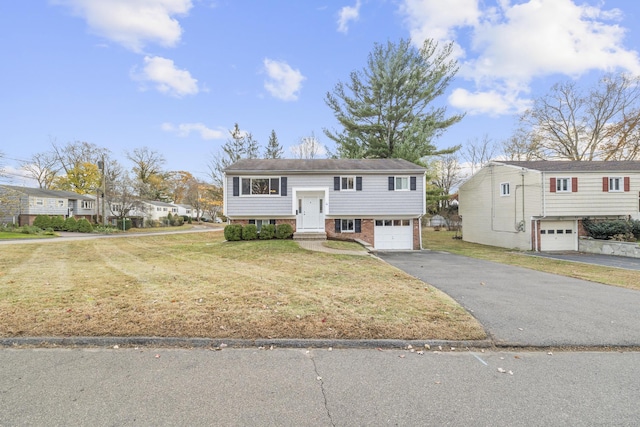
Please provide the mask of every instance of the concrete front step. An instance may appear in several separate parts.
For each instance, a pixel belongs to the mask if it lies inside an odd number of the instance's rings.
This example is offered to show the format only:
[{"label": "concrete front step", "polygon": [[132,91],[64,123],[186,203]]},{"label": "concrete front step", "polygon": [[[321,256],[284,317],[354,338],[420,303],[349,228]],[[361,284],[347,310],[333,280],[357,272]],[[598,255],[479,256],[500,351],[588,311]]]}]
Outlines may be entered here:
[{"label": "concrete front step", "polygon": [[293,239],[296,240],[326,240],[327,236],[325,232],[295,232],[293,235]]}]

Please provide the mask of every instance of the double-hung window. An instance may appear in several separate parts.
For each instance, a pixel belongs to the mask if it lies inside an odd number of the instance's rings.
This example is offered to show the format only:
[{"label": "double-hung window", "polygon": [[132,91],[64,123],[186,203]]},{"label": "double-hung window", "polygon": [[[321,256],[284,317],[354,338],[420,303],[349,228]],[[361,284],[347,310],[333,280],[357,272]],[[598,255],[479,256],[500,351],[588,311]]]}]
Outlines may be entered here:
[{"label": "double-hung window", "polygon": [[354,176],[347,176],[345,177],[341,177],[341,190],[345,191],[346,190],[355,190],[355,180],[356,180]]},{"label": "double-hung window", "polygon": [[556,192],[571,192],[571,179],[569,178],[556,178]]},{"label": "double-hung window", "polygon": [[341,231],[344,232],[354,232],[354,220],[352,219],[342,219],[341,222]]},{"label": "double-hung window", "polygon": [[395,190],[398,191],[408,191],[409,189],[409,177],[395,177]]},{"label": "double-hung window", "polygon": [[280,178],[276,177],[263,177],[258,178],[241,178],[241,195],[279,195],[280,187]]},{"label": "double-hung window", "polygon": [[609,177],[609,191],[612,192],[618,192],[623,191],[622,178],[620,177]]},{"label": "double-hung window", "polygon": [[510,194],[510,183],[506,182],[500,184],[500,195],[503,196],[509,196]]}]

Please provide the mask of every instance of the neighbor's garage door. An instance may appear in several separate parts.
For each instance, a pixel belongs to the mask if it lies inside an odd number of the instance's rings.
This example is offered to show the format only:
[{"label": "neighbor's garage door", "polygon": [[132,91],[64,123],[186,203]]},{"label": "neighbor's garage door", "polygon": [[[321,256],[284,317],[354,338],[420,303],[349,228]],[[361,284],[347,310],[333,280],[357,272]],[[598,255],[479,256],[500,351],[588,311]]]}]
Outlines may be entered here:
[{"label": "neighbor's garage door", "polygon": [[577,235],[574,229],[575,221],[541,221],[540,225],[541,251],[548,251],[577,250]]},{"label": "neighbor's garage door", "polygon": [[390,249],[413,249],[413,233],[412,220],[408,219],[384,219],[380,220],[375,220],[374,241],[374,247],[379,250]]}]

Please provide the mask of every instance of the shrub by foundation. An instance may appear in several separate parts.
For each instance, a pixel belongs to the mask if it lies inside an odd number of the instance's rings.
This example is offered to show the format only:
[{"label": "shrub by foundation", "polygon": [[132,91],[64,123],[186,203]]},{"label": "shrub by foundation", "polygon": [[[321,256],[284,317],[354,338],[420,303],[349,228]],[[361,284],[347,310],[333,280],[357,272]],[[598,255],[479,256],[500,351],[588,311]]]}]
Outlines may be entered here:
[{"label": "shrub by foundation", "polygon": [[89,233],[93,232],[93,228],[91,224],[87,219],[83,218],[82,218],[77,221],[77,231],[83,233]]},{"label": "shrub by foundation", "polygon": [[276,226],[272,224],[264,224],[266,225],[262,225],[261,230],[259,234],[259,239],[263,240],[267,240],[275,238]]},{"label": "shrub by foundation", "polygon": [[224,229],[224,236],[227,241],[238,241],[242,239],[242,226],[238,224],[230,224],[232,225],[227,225]]},{"label": "shrub by foundation", "polygon": [[258,235],[257,234],[257,228],[255,224],[246,224],[242,229],[242,240],[253,240],[257,239]]},{"label": "shrub by foundation", "polygon": [[276,228],[276,238],[279,239],[286,239],[290,238],[293,234],[293,229],[291,225],[289,224],[284,223],[282,224],[278,224]]},{"label": "shrub by foundation", "polygon": [[64,230],[67,231],[73,232],[77,231],[77,227],[78,227],[76,219],[73,217],[68,217],[65,221],[64,226]]}]

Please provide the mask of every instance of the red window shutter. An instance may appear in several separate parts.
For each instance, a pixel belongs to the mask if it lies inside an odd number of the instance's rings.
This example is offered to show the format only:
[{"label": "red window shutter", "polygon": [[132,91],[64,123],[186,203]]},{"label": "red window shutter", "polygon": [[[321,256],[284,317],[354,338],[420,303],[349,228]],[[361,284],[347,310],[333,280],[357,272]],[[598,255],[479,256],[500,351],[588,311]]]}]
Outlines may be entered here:
[{"label": "red window shutter", "polygon": [[571,183],[572,187],[572,192],[577,192],[578,190],[578,178],[576,177],[572,177]]},{"label": "red window shutter", "polygon": [[607,186],[609,185],[608,181],[608,177],[603,177],[602,182],[602,191],[604,192],[608,192],[609,187]]},{"label": "red window shutter", "polygon": [[550,178],[550,192],[555,193],[556,191],[556,178]]},{"label": "red window shutter", "polygon": [[624,190],[625,192],[629,192],[630,190],[630,177],[624,177]]}]

